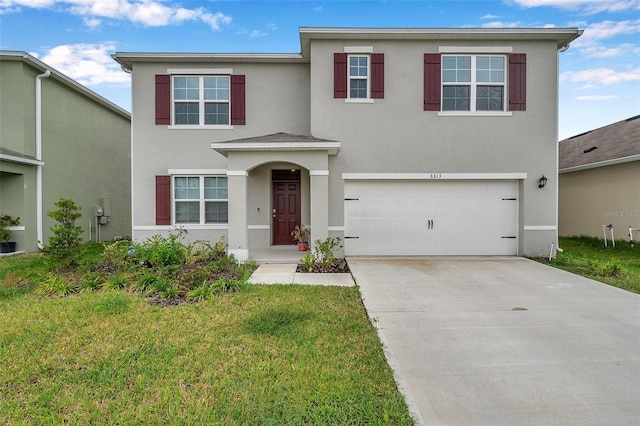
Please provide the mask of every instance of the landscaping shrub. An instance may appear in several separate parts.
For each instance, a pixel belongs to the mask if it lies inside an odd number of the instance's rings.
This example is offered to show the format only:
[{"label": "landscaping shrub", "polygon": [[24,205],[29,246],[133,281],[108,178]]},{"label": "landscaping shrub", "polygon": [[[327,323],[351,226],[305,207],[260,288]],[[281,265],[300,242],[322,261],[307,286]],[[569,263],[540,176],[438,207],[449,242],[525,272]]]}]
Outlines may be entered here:
[{"label": "landscaping shrub", "polygon": [[59,209],[46,213],[59,223],[50,228],[54,235],[49,238],[48,244],[45,248],[45,253],[52,259],[57,262],[61,262],[67,265],[75,265],[78,255],[77,249],[82,241],[80,236],[83,232],[82,228],[75,223],[81,216],[81,208],[71,199],[60,197],[58,201],[53,204]]}]

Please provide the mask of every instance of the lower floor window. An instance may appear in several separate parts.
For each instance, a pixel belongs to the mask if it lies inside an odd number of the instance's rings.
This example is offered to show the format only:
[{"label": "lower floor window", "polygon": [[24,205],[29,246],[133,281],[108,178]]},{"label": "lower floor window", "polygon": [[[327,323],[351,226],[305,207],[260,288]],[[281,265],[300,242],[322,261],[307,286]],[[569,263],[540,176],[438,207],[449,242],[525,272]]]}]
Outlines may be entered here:
[{"label": "lower floor window", "polygon": [[175,176],[174,183],[175,224],[205,224],[228,223],[228,195],[227,178],[220,176]]}]

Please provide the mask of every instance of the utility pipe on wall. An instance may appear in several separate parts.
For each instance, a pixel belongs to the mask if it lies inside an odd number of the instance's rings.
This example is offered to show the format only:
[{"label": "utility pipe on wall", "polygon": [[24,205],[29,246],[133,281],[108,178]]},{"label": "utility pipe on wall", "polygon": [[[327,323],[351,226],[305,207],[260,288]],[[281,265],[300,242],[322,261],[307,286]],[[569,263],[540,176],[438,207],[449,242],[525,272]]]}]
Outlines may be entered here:
[{"label": "utility pipe on wall", "polygon": [[[35,98],[36,114],[35,116],[36,120],[36,160],[42,162],[42,80],[48,78],[51,74],[50,70],[46,70],[45,72],[36,76]],[[41,251],[43,248],[43,192],[42,165],[38,164],[36,167],[36,219],[37,241],[37,246]]]}]

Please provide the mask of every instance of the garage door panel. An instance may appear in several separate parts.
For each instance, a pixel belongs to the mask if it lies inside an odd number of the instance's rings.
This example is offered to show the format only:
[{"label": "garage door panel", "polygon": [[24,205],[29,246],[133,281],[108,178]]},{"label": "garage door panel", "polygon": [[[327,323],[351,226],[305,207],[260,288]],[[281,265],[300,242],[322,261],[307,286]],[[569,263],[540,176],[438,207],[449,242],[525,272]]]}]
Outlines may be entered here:
[{"label": "garage door panel", "polygon": [[347,255],[517,255],[517,237],[518,223],[518,181],[428,181],[347,181],[345,185],[345,200],[345,212],[345,251]]}]

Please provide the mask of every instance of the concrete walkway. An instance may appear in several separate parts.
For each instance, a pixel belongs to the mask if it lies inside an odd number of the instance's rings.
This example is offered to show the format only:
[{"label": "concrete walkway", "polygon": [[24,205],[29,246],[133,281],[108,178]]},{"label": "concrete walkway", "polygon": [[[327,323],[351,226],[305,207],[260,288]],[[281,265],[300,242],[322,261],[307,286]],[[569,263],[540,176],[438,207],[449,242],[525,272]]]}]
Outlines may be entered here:
[{"label": "concrete walkway", "polygon": [[355,286],[354,281],[350,273],[296,273],[297,264],[261,264],[247,281],[252,284],[302,284],[315,285],[338,286]]},{"label": "concrete walkway", "polygon": [[640,425],[640,296],[522,258],[493,259],[348,259],[348,263],[362,294],[367,313],[374,319],[385,347],[385,353],[418,424],[442,425]]}]

